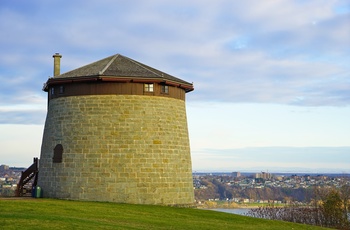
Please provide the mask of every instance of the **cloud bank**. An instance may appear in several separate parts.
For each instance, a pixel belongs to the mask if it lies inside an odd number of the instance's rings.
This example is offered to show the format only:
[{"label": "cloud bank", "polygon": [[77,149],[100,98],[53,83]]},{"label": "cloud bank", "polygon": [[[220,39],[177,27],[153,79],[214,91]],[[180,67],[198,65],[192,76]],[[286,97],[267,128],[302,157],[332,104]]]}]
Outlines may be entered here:
[{"label": "cloud bank", "polygon": [[[23,104],[24,100],[13,98],[37,97],[41,98],[40,103],[46,98],[45,93],[40,92],[42,85],[52,73],[52,53],[59,52],[63,54],[62,65],[62,73],[116,53],[120,53],[194,83],[196,90],[189,98],[195,101],[216,101],[234,103],[268,103],[303,106],[348,106],[350,102],[350,55],[349,2],[332,0],[296,1],[257,1],[253,0],[241,1],[178,1],[174,2],[154,1],[95,1],[91,0],[68,2],[63,5],[58,1],[49,1],[35,0],[30,2],[14,1],[1,2],[0,15],[0,30],[5,34],[0,39],[0,48],[2,52],[0,59],[0,97],[2,104]],[[19,122],[24,119],[13,120],[6,114],[8,121]],[[7,122],[3,117],[0,122]]]},{"label": "cloud bank", "polygon": [[350,173],[349,169],[350,163],[350,155],[349,157],[350,147],[267,147],[263,148],[259,148],[219,149],[204,149],[196,151],[192,155],[194,171],[217,171],[217,165],[220,165],[220,170],[229,172],[242,170],[245,171],[254,171],[287,172],[326,172]]}]

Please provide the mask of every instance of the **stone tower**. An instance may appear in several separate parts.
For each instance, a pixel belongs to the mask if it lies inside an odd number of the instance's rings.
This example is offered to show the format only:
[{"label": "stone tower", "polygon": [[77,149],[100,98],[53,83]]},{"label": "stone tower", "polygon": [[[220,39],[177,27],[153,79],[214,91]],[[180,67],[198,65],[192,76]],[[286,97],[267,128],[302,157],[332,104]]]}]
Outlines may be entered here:
[{"label": "stone tower", "polygon": [[115,55],[60,75],[60,54],[54,54],[54,77],[48,79],[44,86],[43,90],[48,93],[48,108],[42,143],[39,170],[38,184],[42,189],[44,197],[78,200],[109,201],[113,202],[143,204],[181,205],[190,205],[194,203],[191,161],[185,103],[185,94],[193,90],[192,84],[119,54]]}]

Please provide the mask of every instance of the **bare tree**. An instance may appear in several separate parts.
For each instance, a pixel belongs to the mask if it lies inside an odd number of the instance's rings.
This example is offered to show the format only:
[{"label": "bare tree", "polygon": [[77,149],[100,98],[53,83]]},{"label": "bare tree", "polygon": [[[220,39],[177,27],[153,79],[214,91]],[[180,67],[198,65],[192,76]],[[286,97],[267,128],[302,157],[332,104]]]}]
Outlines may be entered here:
[{"label": "bare tree", "polygon": [[349,186],[344,186],[339,190],[332,188],[315,188],[315,195],[311,205],[309,206],[290,205],[283,207],[268,206],[264,207],[260,207],[257,209],[252,209],[246,214],[249,216],[268,219],[280,220],[299,223],[342,229],[350,230],[350,223],[348,218],[349,202]]}]

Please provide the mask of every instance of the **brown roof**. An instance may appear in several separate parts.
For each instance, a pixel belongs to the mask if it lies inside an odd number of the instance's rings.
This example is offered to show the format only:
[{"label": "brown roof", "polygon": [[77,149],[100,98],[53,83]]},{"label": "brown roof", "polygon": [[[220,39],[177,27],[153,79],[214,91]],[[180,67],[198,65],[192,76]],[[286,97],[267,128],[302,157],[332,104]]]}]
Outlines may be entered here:
[{"label": "brown roof", "polygon": [[90,77],[112,77],[139,79],[147,79],[149,80],[154,79],[168,81],[193,87],[191,83],[185,81],[163,72],[146,65],[124,56],[119,54],[114,55],[87,65],[54,77],[54,79],[60,79],[65,78]]}]

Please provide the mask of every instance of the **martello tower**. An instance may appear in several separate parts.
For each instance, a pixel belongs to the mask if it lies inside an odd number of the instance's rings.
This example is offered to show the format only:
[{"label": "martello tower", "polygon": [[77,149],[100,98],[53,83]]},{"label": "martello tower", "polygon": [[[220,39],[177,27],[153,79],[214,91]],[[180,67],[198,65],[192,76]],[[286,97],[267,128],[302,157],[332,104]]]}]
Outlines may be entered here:
[{"label": "martello tower", "polygon": [[185,205],[194,203],[191,161],[185,103],[185,94],[193,90],[192,84],[131,59],[119,54],[115,55],[60,75],[60,54],[54,54],[54,77],[48,79],[43,90],[48,93],[48,109],[42,144],[39,171],[38,184],[42,189],[44,197],[80,200],[89,200],[144,204]]}]

